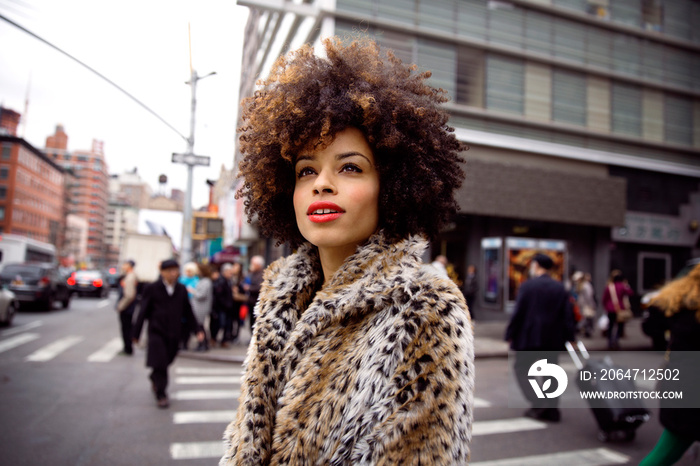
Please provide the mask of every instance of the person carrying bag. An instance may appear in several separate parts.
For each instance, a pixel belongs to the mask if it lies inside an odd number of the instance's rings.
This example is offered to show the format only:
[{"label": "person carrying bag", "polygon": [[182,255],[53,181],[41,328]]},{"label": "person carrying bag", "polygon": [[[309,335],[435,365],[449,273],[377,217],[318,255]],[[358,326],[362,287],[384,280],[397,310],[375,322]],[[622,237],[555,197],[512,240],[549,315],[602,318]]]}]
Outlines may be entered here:
[{"label": "person carrying bag", "polygon": [[[631,309],[629,298],[633,293],[623,276],[621,271],[614,269],[611,273],[607,288],[605,289],[603,297],[603,305],[607,312],[609,319],[608,335],[609,343],[609,349],[614,350],[619,349],[619,339],[624,334],[624,323],[631,319],[633,315]],[[615,333],[615,326],[617,326],[617,330]]]}]

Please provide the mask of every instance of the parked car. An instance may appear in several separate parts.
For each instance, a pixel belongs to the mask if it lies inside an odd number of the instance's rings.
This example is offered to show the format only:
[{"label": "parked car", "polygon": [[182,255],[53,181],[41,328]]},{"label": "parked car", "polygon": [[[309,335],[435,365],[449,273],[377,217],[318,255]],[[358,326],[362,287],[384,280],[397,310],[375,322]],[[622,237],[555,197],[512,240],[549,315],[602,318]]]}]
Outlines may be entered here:
[{"label": "parked car", "polygon": [[7,285],[3,285],[0,289],[0,325],[5,326],[10,326],[17,311],[19,306],[14,293],[8,289]]},{"label": "parked car", "polygon": [[28,263],[11,263],[6,265],[0,273],[0,285],[4,285],[14,293],[16,301],[21,304],[36,304],[46,309],[52,309],[54,301],[60,301],[64,309],[69,307],[70,299],[70,293],[65,282],[60,276],[57,266],[49,263]]},{"label": "parked car", "polygon": [[80,296],[84,296],[89,295],[99,297],[104,297],[108,295],[109,291],[109,286],[103,274],[98,270],[81,270],[73,273],[67,280],[67,285],[72,293],[76,293]]}]

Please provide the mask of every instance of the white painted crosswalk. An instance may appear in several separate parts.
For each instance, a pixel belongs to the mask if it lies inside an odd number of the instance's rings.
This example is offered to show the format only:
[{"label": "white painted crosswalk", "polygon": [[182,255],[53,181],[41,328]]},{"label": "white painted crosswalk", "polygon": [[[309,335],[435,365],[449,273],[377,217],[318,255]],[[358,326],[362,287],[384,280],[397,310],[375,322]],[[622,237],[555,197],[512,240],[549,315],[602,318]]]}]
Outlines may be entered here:
[{"label": "white painted crosswalk", "polygon": [[112,360],[118,353],[122,348],[123,344],[120,338],[116,337],[109,341],[101,348],[97,351],[91,354],[88,358],[88,362],[108,362]]},{"label": "white painted crosswalk", "polygon": [[219,441],[195,442],[188,442],[174,443],[170,445],[170,454],[172,459],[177,460],[190,460],[197,459],[220,458],[224,453],[224,448],[223,441],[219,440]]},{"label": "white painted crosswalk", "polygon": [[84,337],[80,336],[69,336],[58,340],[40,349],[29,355],[26,359],[28,361],[49,361],[69,348],[84,340]]},{"label": "white painted crosswalk", "polygon": [[24,344],[35,340],[39,338],[39,334],[33,333],[22,333],[0,341],[0,353],[11,350]]},{"label": "white painted crosswalk", "polygon": [[[199,439],[181,438],[169,445],[169,457],[185,465],[188,460],[205,459],[217,460],[223,453],[223,442],[219,439],[225,428],[236,416],[237,400],[240,396],[240,384],[244,371],[240,364],[214,366],[188,361],[174,366],[170,397],[175,403],[171,406],[172,425],[196,425],[204,431],[217,433],[217,435]],[[97,344],[87,336],[77,334],[61,336],[50,341],[43,341],[41,320],[30,323],[0,332],[0,353],[11,353],[32,364],[41,362],[51,364],[61,360],[69,349],[82,345],[89,348],[82,357],[89,363],[107,363],[113,360],[123,347],[119,336]],[[630,464],[630,458],[610,448],[592,448],[571,451],[553,452],[534,455],[473,462],[472,466],[522,466],[547,465],[588,466],[623,464]],[[474,422],[472,432],[475,444],[492,436],[503,435],[516,435],[528,432],[544,432],[548,429],[556,429],[555,425],[523,417],[489,420],[478,420]],[[498,400],[491,401],[485,398],[476,397],[473,404],[478,411],[498,404]]]},{"label": "white painted crosswalk", "polygon": [[562,465],[573,466],[599,466],[619,464],[626,464],[631,459],[627,456],[606,448],[594,448],[563,452],[528,456],[520,456],[515,458],[478,462],[472,462],[471,466],[558,466]]},{"label": "white painted crosswalk", "polygon": [[235,400],[240,397],[240,390],[178,390],[172,394],[171,398],[177,400],[222,400],[226,399]]}]

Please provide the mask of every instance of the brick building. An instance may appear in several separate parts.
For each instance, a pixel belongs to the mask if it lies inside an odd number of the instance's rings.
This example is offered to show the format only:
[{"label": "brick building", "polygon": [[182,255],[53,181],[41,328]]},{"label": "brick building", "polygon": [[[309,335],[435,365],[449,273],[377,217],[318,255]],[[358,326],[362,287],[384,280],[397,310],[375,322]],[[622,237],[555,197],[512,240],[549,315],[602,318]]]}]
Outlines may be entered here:
[{"label": "brick building", "polygon": [[17,126],[20,114],[0,107],[0,119],[1,123],[0,138],[1,149],[0,158],[0,233],[10,233],[20,235],[59,246],[63,230],[64,170],[41,151],[35,148],[25,140],[16,136]]},{"label": "brick building", "polygon": [[103,150],[102,142],[94,140],[90,151],[83,150],[73,151],[68,151],[68,137],[62,126],[58,125],[54,134],[47,137],[46,142],[46,154],[56,163],[74,174],[74,182],[68,186],[68,195],[70,202],[67,213],[85,218],[88,223],[87,254],[87,261],[100,268],[106,264],[107,246],[105,240],[105,229],[108,206],[108,188],[109,176]]},{"label": "brick building", "polygon": [[512,259],[525,248],[552,247],[562,251],[563,274],[575,269],[593,273],[595,288],[601,293],[610,269],[621,268],[639,295],[672,276],[689,257],[700,254],[700,23],[700,3],[694,0],[653,1],[631,0],[319,0],[268,2],[260,0],[237,0],[250,9],[242,56],[240,98],[253,95],[256,80],[265,76],[278,56],[307,42],[316,46],[328,36],[352,37],[361,34],[372,37],[404,61],[432,71],[431,84],[446,90],[452,100],[445,105],[458,138],[471,148],[464,153],[466,180],[458,196],[460,216],[433,246],[433,254],[445,253],[463,277],[467,264],[477,264],[480,286],[477,307],[508,311],[514,300]]}]

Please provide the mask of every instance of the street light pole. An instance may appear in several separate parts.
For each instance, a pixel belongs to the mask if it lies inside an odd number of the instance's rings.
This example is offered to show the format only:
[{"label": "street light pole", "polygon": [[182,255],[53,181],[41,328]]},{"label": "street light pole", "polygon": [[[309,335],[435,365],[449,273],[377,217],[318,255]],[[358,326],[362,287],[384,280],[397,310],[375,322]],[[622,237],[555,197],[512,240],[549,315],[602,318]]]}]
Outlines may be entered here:
[{"label": "street light pole", "polygon": [[[193,256],[192,251],[192,205],[193,183],[193,169],[195,165],[203,165],[200,157],[195,156],[194,151],[194,144],[196,104],[196,89],[197,81],[217,73],[212,72],[204,76],[198,76],[196,70],[192,67],[190,81],[185,84],[190,84],[191,90],[191,106],[190,133],[187,142],[187,150],[183,161],[187,166],[187,182],[185,195],[182,244],[181,259],[183,264],[191,261]],[[208,166],[208,158],[206,164]]]}]

